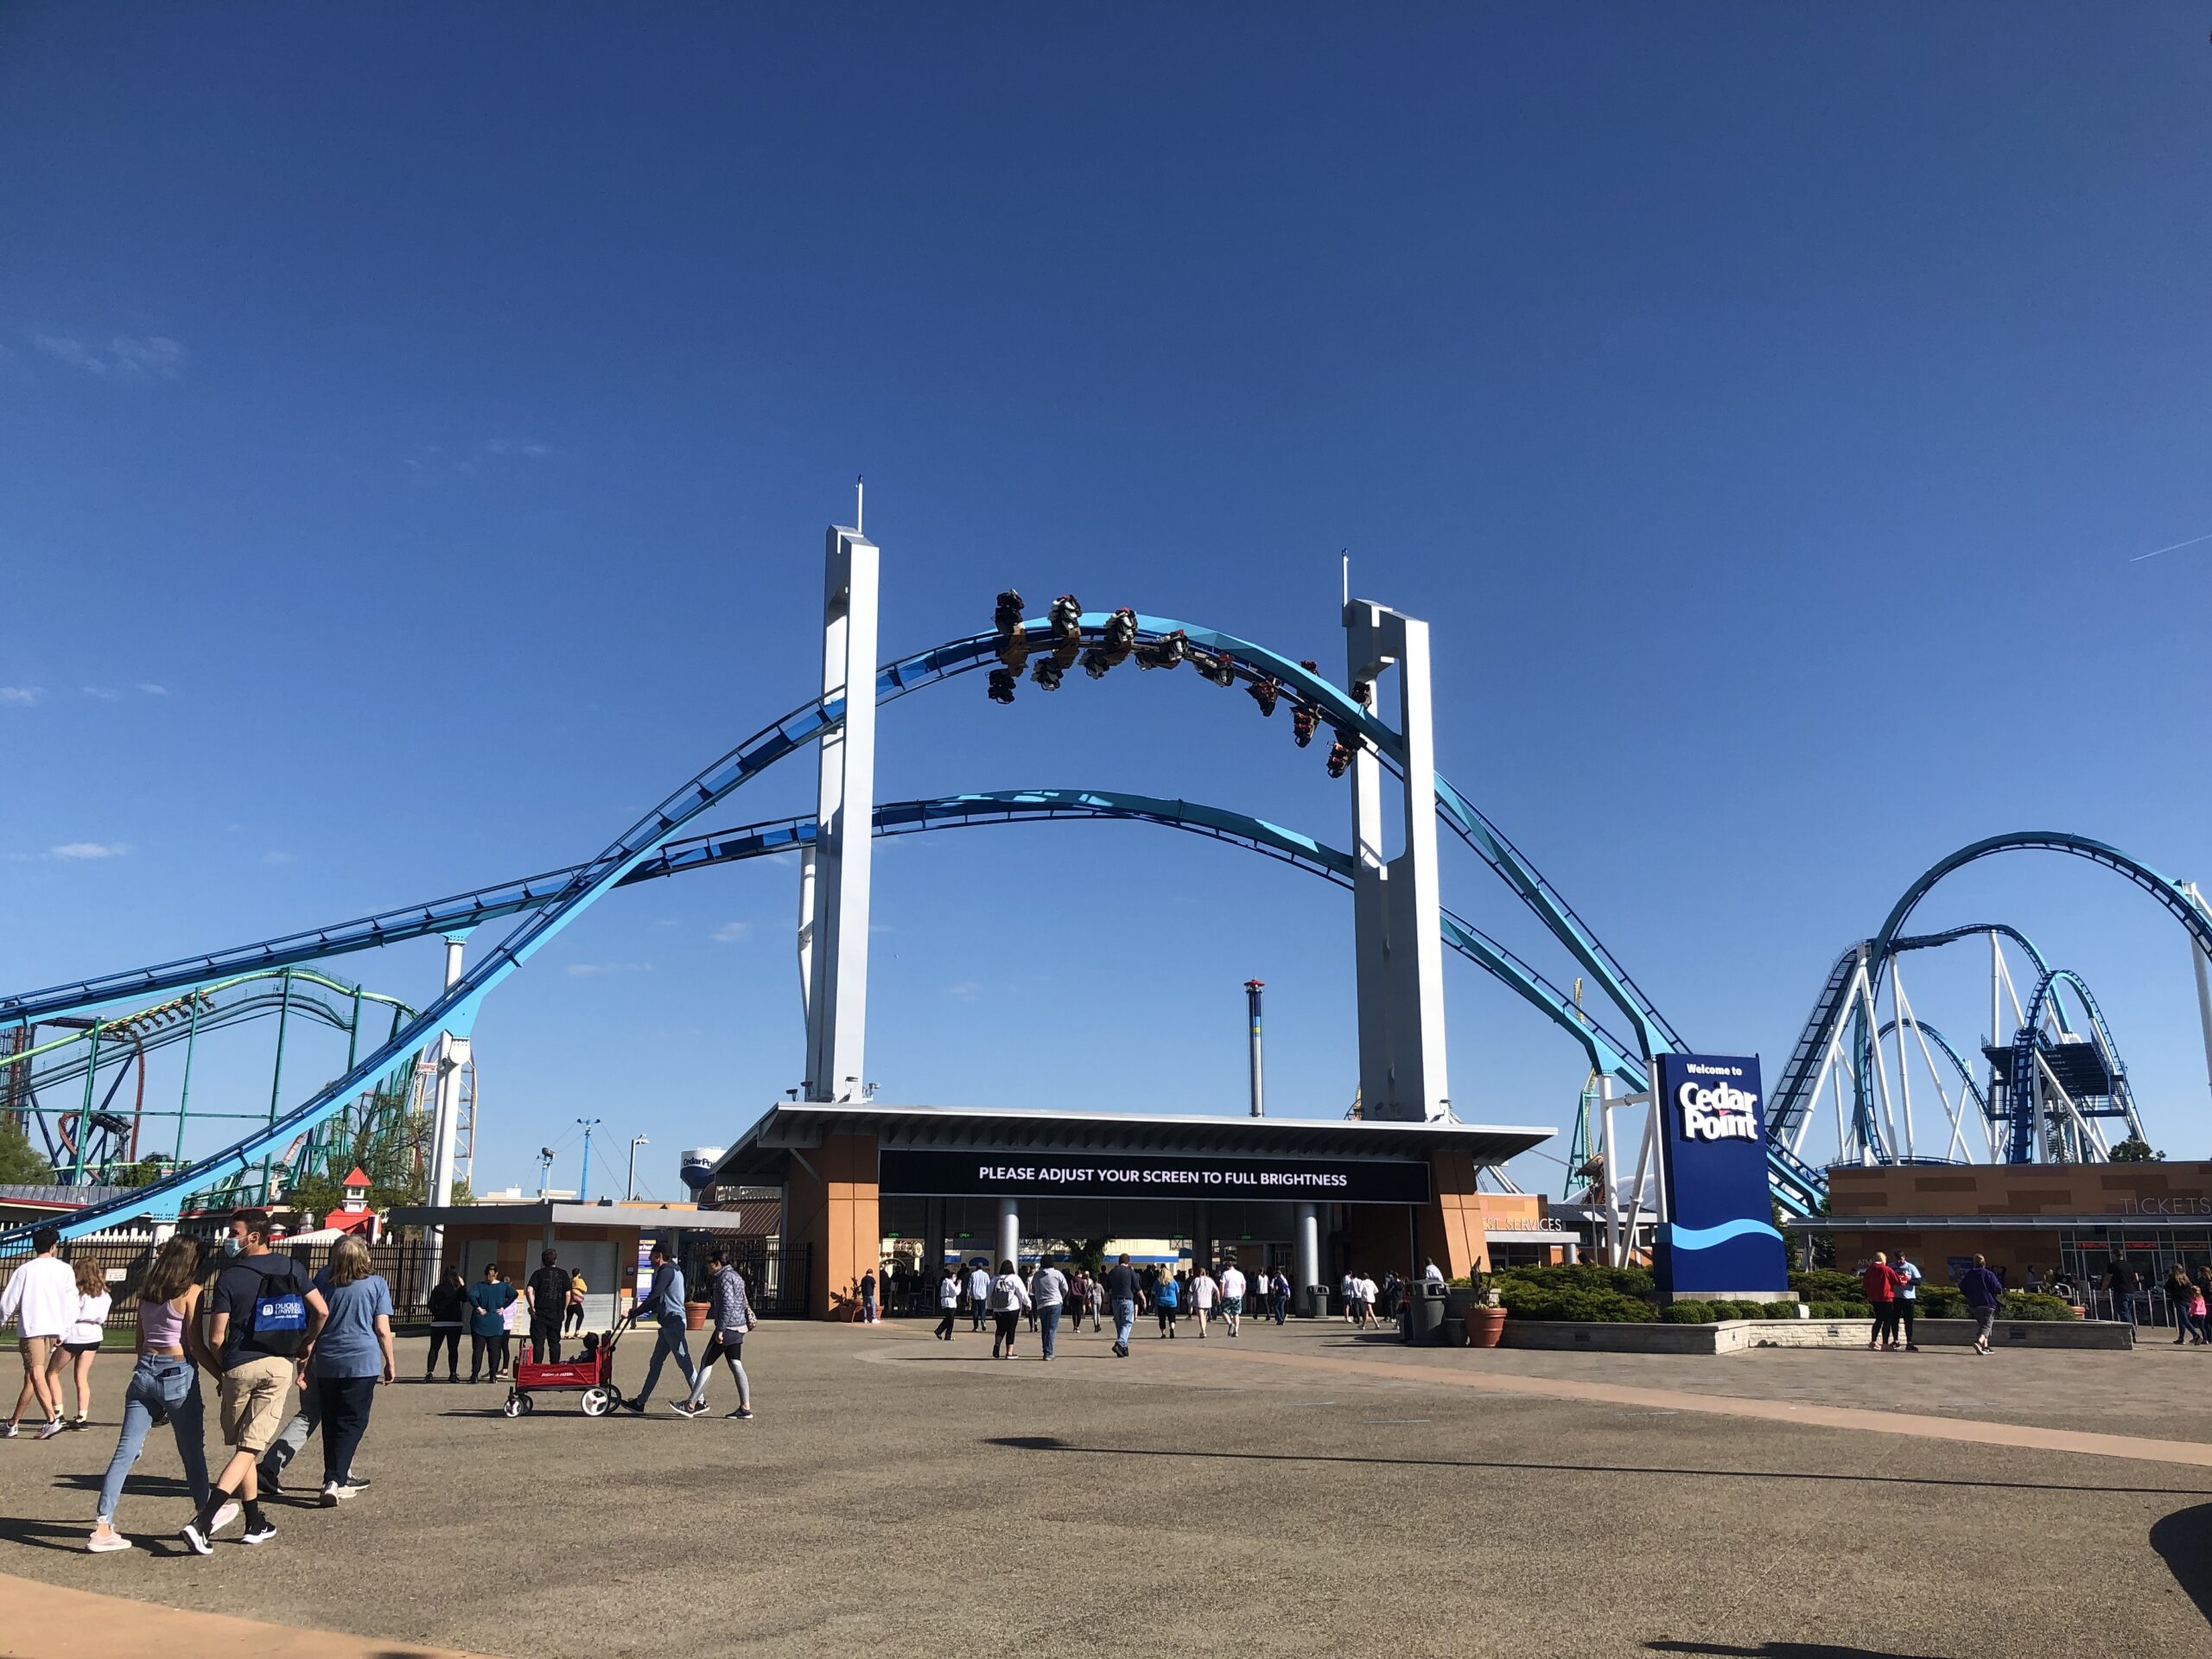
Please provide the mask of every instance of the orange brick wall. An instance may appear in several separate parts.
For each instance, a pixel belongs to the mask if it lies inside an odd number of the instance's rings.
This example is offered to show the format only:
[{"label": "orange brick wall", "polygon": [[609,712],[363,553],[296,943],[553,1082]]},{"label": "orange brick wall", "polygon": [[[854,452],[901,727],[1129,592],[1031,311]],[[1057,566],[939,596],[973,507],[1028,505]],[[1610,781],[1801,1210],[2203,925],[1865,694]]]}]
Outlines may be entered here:
[{"label": "orange brick wall", "polygon": [[823,1146],[803,1154],[812,1173],[794,1157],[788,1184],[791,1241],[811,1247],[808,1306],[812,1317],[829,1319],[849,1318],[858,1304],[860,1276],[880,1266],[878,1140],[874,1135],[826,1135]]}]

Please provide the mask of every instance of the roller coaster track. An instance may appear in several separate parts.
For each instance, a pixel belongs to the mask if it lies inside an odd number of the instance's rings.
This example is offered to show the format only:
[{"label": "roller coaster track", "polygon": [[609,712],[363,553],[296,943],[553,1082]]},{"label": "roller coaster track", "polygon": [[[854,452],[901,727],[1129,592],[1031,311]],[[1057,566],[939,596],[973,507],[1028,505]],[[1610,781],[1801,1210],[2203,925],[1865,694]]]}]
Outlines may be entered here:
[{"label": "roller coaster track", "polygon": [[[2139,1137],[2144,1134],[2117,1051],[2101,1010],[2081,976],[2069,969],[2044,970],[2025,1007],[2024,1016],[2012,1043],[2012,1075],[2016,1080],[2031,1078],[2037,1063],[2039,1020],[2046,1000],[2055,1000],[2060,981],[2070,983],[2082,1004],[2091,1038],[2098,1046],[2115,1084],[2114,1094],[2130,1135]],[[2015,1164],[2031,1161],[2039,1090],[2020,1086],[2009,1091],[2007,1160]]]},{"label": "roller coaster track", "polygon": [[[415,1017],[303,1103],[186,1172],[71,1215],[63,1229],[73,1236],[139,1214],[172,1217],[189,1195],[249,1169],[338,1109],[368,1082],[443,1031],[467,1033],[486,996],[606,893],[630,880],[697,817],[842,721],[842,698],[807,702],[768,724],[675,790],[587,862],[500,890],[518,925]],[[30,1020],[195,983],[208,977],[473,925],[465,903],[447,902],[436,924],[411,912],[0,1000],[0,1021]],[[1439,816],[1498,873],[1636,1024],[1645,1047],[1680,1046],[1670,1027],[1588,929],[1511,843],[1446,780],[1433,779]],[[1249,676],[1272,680],[1317,710],[1335,729],[1363,736],[1388,762],[1403,768],[1399,736],[1342,690],[1301,665],[1233,636],[1163,619],[1137,618],[1138,638],[1149,642],[1178,634],[1202,650],[1229,658]],[[993,633],[973,635],[896,662],[877,671],[874,694],[879,705],[996,662],[1001,639]],[[1109,614],[1087,612],[1078,620],[1087,639],[1101,638]],[[0,1253],[24,1247],[29,1230],[0,1234]],[[1043,638],[1048,625],[1042,620],[1024,625]],[[1609,1039],[1612,1070],[1625,1058]],[[487,903],[478,920],[491,920],[495,906]],[[1595,1038],[1584,1042],[1597,1064]],[[1459,924],[1470,943],[1481,938]],[[1301,855],[1273,848],[1295,862]]]},{"label": "roller coaster track", "polygon": [[[2200,947],[2212,952],[2212,915],[2177,883],[2115,847],[2069,832],[2034,830],[1995,836],[1968,844],[1931,866],[1902,893],[1874,937],[1847,948],[1836,960],[1783,1071],[1779,1085],[1770,1092],[1767,1128],[1770,1145],[1794,1145],[1825,1056],[1844,1017],[1859,961],[1866,962],[1870,992],[1878,990],[1888,962],[1904,950],[1940,944],[1977,933],[1999,932],[2018,942],[2045,977],[2050,972],[2042,956],[2023,935],[2003,925],[1980,924],[1931,935],[1901,937],[1902,927],[1917,906],[1941,880],[1966,865],[2000,853],[2024,850],[2054,851],[2083,858],[2120,874],[2155,899],[2182,923]],[[1858,1104],[1862,1121],[1870,1116],[1864,1098]],[[1859,1066],[1862,1095],[1866,1068]],[[1863,1053],[1866,1033],[1855,1046]]]}]

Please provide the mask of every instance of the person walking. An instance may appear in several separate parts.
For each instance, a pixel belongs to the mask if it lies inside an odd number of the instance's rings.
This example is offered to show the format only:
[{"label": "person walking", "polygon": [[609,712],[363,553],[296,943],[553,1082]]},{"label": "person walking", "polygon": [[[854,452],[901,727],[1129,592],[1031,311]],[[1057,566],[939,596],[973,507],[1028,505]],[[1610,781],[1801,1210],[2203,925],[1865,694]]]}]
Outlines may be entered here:
[{"label": "person walking", "polygon": [[864,1274],[860,1282],[860,1322],[865,1324],[878,1323],[878,1281],[876,1273],[872,1269]]},{"label": "person walking", "polygon": [[2101,1287],[2111,1292],[2113,1319],[2126,1321],[2133,1326],[2137,1324],[2137,1298],[2140,1285],[2140,1276],[2124,1256],[2114,1256],[2107,1268]]},{"label": "person walking", "polygon": [[1220,1280],[1223,1319],[1229,1336],[1233,1338],[1239,1336],[1248,1282],[1247,1277],[1233,1258],[1224,1262]]},{"label": "person walking", "polygon": [[1885,1252],[1877,1251],[1862,1275],[1863,1290],[1873,1314],[1870,1351],[1895,1351],[1897,1324],[1896,1303],[1899,1281]]},{"label": "person walking", "polygon": [[1895,1311],[1901,1330],[1903,1344],[1907,1351],[1919,1352],[1916,1338],[1915,1321],[1918,1288],[1923,1278],[1922,1271],[1901,1249],[1891,1266],[1898,1281]]},{"label": "person walking", "polygon": [[1152,1299],[1159,1325],[1159,1338],[1173,1340],[1177,1334],[1179,1298],[1176,1277],[1171,1274],[1162,1275],[1154,1289]]},{"label": "person walking", "polygon": [[2190,1286],[2190,1315],[2198,1346],[2212,1341],[2212,1313],[2208,1310],[2207,1288],[2212,1282],[2212,1267],[2199,1269]]},{"label": "person walking", "polygon": [[497,1263],[486,1263],[484,1279],[467,1292],[472,1354],[472,1384],[486,1378],[488,1361],[488,1380],[496,1382],[501,1374],[506,1356],[505,1312],[517,1295]]},{"label": "person walking", "polygon": [[447,1357],[448,1382],[458,1382],[458,1354],[461,1338],[470,1307],[467,1287],[459,1268],[448,1266],[427,1298],[429,1318],[429,1344],[423,1382],[434,1382],[440,1348],[443,1346]]},{"label": "person walking", "polygon": [[980,1332],[983,1327],[991,1282],[991,1276],[979,1260],[975,1262],[967,1275],[966,1287],[969,1300],[971,1318],[971,1332]]},{"label": "person walking", "polygon": [[1440,1285],[1446,1283],[1446,1277],[1440,1267],[1431,1258],[1425,1258],[1422,1274],[1424,1284]]},{"label": "person walking", "polygon": [[571,1274],[566,1302],[563,1328],[564,1334],[571,1331],[581,1331],[586,1319],[585,1300],[588,1289],[585,1277],[580,1274]]},{"label": "person walking", "polygon": [[35,1399],[44,1416],[37,1439],[51,1439],[63,1432],[64,1423],[49,1365],[55,1348],[75,1324],[80,1300],[73,1269],[59,1257],[60,1233],[54,1225],[39,1225],[32,1233],[33,1257],[16,1269],[0,1293],[0,1322],[12,1319],[16,1324],[24,1379],[14,1411],[0,1426],[0,1438],[16,1438],[23,1413]]},{"label": "person walking", "polygon": [[57,1414],[60,1413],[62,1396],[61,1380],[66,1371],[73,1379],[76,1397],[76,1412],[67,1421],[71,1429],[85,1429],[90,1423],[91,1371],[102,1342],[105,1321],[113,1304],[102,1268],[88,1255],[71,1264],[79,1303],[73,1323],[56,1344],[49,1366],[49,1378]]},{"label": "person walking", "polygon": [[696,1387],[698,1375],[689,1349],[686,1323],[684,1275],[665,1245],[657,1243],[649,1254],[654,1274],[647,1294],[632,1307],[629,1318],[633,1324],[650,1315],[658,1323],[658,1336],[642,1388],[625,1403],[633,1414],[644,1414],[666,1360],[673,1356],[688,1389]]},{"label": "person walking", "polygon": [[1274,1273],[1269,1282],[1269,1294],[1273,1320],[1280,1327],[1287,1323],[1290,1298],[1290,1285],[1287,1274],[1279,1267]]},{"label": "person walking", "polygon": [[1124,1251],[1103,1277],[1102,1291],[1113,1313],[1115,1333],[1113,1351],[1117,1357],[1128,1358],[1131,1337],[1142,1293],[1137,1276],[1129,1263],[1129,1255]]},{"label": "person walking", "polygon": [[1096,1333],[1103,1329],[1101,1316],[1105,1300],[1104,1287],[1100,1275],[1086,1274],[1084,1303],[1091,1318],[1093,1332]]},{"label": "person walking", "polygon": [[548,1247],[541,1251],[541,1264],[523,1287],[529,1325],[529,1353],[537,1363],[560,1363],[562,1333],[573,1284],[573,1275],[557,1265],[557,1250]]},{"label": "person walking", "polygon": [[[138,1289],[137,1361],[124,1393],[121,1434],[100,1487],[94,1522],[86,1547],[91,1553],[112,1553],[134,1548],[113,1524],[124,1487],[152,1426],[165,1420],[170,1427],[195,1514],[207,1504],[211,1491],[205,1456],[199,1370],[218,1370],[217,1358],[202,1340],[198,1320],[202,1291],[197,1281],[200,1252],[198,1240],[174,1234],[157,1252]],[[235,1506],[211,1516],[211,1529],[227,1525],[238,1511]]]},{"label": "person walking", "polygon": [[1359,1328],[1364,1330],[1379,1327],[1381,1321],[1377,1314],[1378,1287],[1376,1281],[1370,1276],[1363,1274],[1356,1278],[1355,1286]]},{"label": "person walking", "polygon": [[988,1308],[993,1317],[995,1334],[991,1357],[1012,1358],[1022,1311],[1031,1304],[1030,1294],[1015,1270],[1015,1265],[1012,1260],[1001,1260],[998,1274],[990,1282],[986,1292]]},{"label": "person walking", "polygon": [[738,1390],[738,1407],[727,1415],[738,1420],[753,1418],[748,1376],[741,1362],[743,1340],[758,1325],[741,1274],[722,1249],[717,1247],[709,1252],[709,1291],[713,1332],[686,1401],[674,1406],[680,1414],[692,1418],[704,1414],[706,1396],[717,1359],[726,1359]]},{"label": "person walking", "polygon": [[1190,1286],[1192,1316],[1196,1323],[1198,1334],[1202,1339],[1207,1337],[1209,1321],[1219,1300],[1219,1286],[1208,1270],[1202,1266],[1197,1269]]},{"label": "person walking", "polygon": [[938,1339],[952,1341],[954,1324],[957,1315],[961,1288],[957,1271],[950,1266],[942,1270],[937,1290],[937,1298],[940,1318],[933,1333]]},{"label": "person walking", "polygon": [[1959,1280],[1959,1287],[1975,1324],[1974,1351],[1979,1354],[1988,1354],[1995,1320],[2002,1301],[2003,1283],[1987,1266],[1984,1255],[1975,1254],[1971,1268]]},{"label": "person walking", "polygon": [[327,1312],[310,1357],[299,1365],[302,1390],[313,1386],[318,1394],[322,1429],[324,1466],[320,1503],[327,1509],[357,1494],[362,1484],[353,1480],[352,1460],[365,1433],[378,1386],[390,1384],[397,1376],[391,1325],[393,1305],[387,1281],[373,1271],[369,1248],[359,1236],[349,1235],[334,1245],[326,1271]]},{"label": "person walking", "polygon": [[255,1546],[276,1536],[258,1503],[257,1465],[282,1426],[297,1364],[310,1357],[328,1306],[296,1262],[270,1250],[270,1220],[265,1210],[245,1209],[233,1212],[222,1248],[231,1261],[214,1281],[207,1344],[219,1357],[219,1398],[221,1430],[232,1454],[181,1537],[194,1554],[210,1554],[216,1522],[234,1494],[242,1504],[246,1524],[240,1541]]},{"label": "person walking", "polygon": [[1070,1285],[1065,1274],[1047,1258],[1041,1258],[1028,1284],[1030,1303],[1040,1338],[1042,1361],[1050,1362],[1055,1356],[1056,1338]]},{"label": "person walking", "polygon": [[1343,1277],[1340,1287],[1344,1317],[1347,1323],[1357,1325],[1357,1296],[1359,1283],[1358,1277],[1348,1269]]}]

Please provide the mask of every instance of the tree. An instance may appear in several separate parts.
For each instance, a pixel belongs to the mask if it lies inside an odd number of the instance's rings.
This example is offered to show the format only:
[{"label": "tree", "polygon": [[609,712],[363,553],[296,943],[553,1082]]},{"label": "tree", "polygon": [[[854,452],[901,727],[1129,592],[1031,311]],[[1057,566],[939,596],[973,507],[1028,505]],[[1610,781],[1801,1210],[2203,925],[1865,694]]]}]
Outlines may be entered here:
[{"label": "tree", "polygon": [[1060,1241],[1063,1251],[1071,1268],[1096,1275],[1105,1270],[1105,1246],[1109,1241],[1104,1236],[1093,1238],[1066,1238]]},{"label": "tree", "polygon": [[23,1128],[11,1118],[0,1118],[0,1184],[52,1185],[56,1181],[56,1173],[50,1161],[33,1147]]},{"label": "tree", "polygon": [[2152,1148],[2146,1141],[2139,1136],[2131,1135],[2112,1148],[2109,1155],[2110,1162],[2128,1163],[2162,1161],[2166,1158],[2164,1152]]}]

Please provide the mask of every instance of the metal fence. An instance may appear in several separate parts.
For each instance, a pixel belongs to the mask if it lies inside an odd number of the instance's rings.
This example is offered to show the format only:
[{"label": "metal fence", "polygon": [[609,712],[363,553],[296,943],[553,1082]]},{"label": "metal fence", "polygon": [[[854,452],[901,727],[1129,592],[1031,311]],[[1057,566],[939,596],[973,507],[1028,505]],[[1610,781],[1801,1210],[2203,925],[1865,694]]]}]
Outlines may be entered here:
[{"label": "metal fence", "polygon": [[[754,1240],[727,1240],[753,1304],[764,1317],[804,1317],[811,1248],[802,1244],[785,1250],[772,1249]],[[109,1331],[135,1330],[137,1306],[137,1284],[155,1255],[152,1243],[142,1240],[90,1239],[65,1243],[60,1253],[66,1261],[91,1260],[100,1268],[113,1300],[104,1325]],[[389,1237],[370,1248],[373,1268],[390,1285],[397,1325],[418,1325],[428,1319],[427,1297],[436,1279],[435,1265],[422,1236]],[[330,1247],[319,1244],[286,1246],[280,1242],[277,1248],[313,1273],[326,1264]],[[204,1239],[203,1276],[211,1279],[222,1262],[216,1239]],[[0,1287],[30,1258],[17,1255],[0,1262]]]}]

